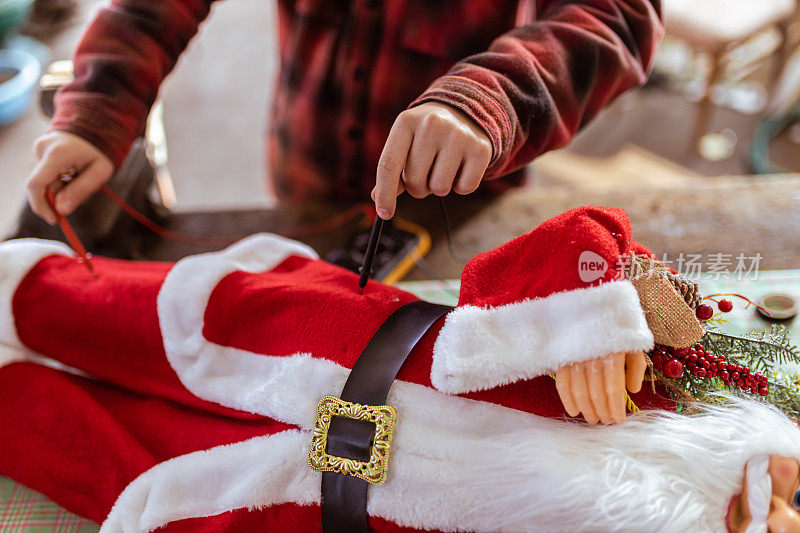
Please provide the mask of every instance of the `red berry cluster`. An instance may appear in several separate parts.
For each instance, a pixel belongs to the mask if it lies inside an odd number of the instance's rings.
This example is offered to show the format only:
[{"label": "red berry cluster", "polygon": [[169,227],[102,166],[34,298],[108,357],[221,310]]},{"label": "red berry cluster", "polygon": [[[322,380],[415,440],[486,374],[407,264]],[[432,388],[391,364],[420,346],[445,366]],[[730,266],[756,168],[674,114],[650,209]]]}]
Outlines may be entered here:
[{"label": "red berry cluster", "polygon": [[[697,318],[702,321],[710,319],[714,314],[714,310],[710,305],[704,304],[699,304],[695,311]],[[732,301],[727,299],[721,299],[717,304],[720,311],[726,313],[732,311],[733,307]]]},{"label": "red berry cluster", "polygon": [[660,371],[669,379],[680,379],[686,370],[694,376],[708,379],[719,378],[727,388],[735,386],[747,392],[764,396],[769,394],[767,377],[758,372],[753,372],[747,367],[726,362],[725,356],[718,356],[708,351],[700,344],[696,344],[692,347],[686,348],[675,348],[659,345],[650,353],[655,369]]}]

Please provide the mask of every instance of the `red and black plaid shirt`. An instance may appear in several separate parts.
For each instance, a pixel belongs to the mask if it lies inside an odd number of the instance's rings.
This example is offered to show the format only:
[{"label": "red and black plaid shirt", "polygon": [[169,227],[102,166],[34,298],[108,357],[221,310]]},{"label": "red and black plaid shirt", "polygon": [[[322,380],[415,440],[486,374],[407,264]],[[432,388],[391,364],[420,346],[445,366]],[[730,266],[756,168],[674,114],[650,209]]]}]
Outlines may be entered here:
[{"label": "red and black plaid shirt", "polygon": [[[374,185],[377,160],[394,119],[406,107],[429,101],[443,102],[464,111],[484,129],[493,144],[493,158],[487,177],[501,176],[523,166],[546,151],[565,145],[580,127],[618,94],[644,81],[662,32],[660,0],[330,0],[278,0],[278,21],[281,64],[268,139],[269,169],[279,197],[298,200],[321,195],[364,200]],[[76,80],[59,92],[52,128],[77,134],[93,143],[119,165],[136,137],[157,94],[158,87],[209,12],[211,0],[115,0],[99,13],[84,35],[75,54]]]}]

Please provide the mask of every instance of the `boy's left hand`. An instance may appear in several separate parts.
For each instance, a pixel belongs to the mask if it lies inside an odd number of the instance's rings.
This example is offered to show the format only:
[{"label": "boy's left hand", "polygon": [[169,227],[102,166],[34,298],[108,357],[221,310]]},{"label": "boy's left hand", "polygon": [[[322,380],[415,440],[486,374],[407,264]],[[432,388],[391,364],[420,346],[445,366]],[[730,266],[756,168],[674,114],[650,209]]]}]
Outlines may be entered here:
[{"label": "boy's left hand", "polygon": [[491,160],[493,148],[488,137],[474,121],[458,109],[444,104],[429,102],[404,111],[398,116],[391,129],[378,164],[376,185],[372,192],[378,215],[385,220],[394,216],[396,197],[406,190],[417,199],[433,194],[444,197],[452,190],[459,194],[469,194],[477,189]]},{"label": "boy's left hand", "polygon": [[556,387],[565,409],[570,416],[576,416],[581,412],[588,423],[595,424],[599,421],[605,424],[625,422],[626,414],[626,385],[629,392],[640,392],[647,364],[643,351],[625,353],[616,353],[600,358],[564,366],[556,373]]}]

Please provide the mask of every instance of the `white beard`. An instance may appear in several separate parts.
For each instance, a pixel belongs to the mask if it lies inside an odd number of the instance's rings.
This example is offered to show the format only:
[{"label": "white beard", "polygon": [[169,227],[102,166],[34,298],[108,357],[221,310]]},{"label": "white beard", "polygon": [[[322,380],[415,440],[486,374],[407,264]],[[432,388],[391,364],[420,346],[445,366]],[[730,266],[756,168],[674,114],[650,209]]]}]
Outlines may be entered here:
[{"label": "white beard", "polygon": [[620,426],[597,427],[538,418],[535,427],[500,436],[492,441],[478,444],[485,459],[470,466],[470,479],[481,479],[480,485],[452,487],[455,492],[482,490],[486,504],[475,506],[473,516],[465,517],[475,530],[536,531],[725,531],[724,519],[730,499],[741,491],[745,464],[750,458],[760,455],[778,454],[800,459],[800,428],[775,409],[760,402],[725,397],[732,403],[729,407],[706,407],[701,414],[688,416],[658,411],[643,412],[633,416]]},{"label": "white beard", "polygon": [[744,533],[767,533],[768,527],[767,521],[771,506],[772,488],[772,481],[769,471],[770,456],[762,455],[750,459],[746,465],[747,487],[747,495],[748,501],[744,503],[749,509],[751,519]]}]

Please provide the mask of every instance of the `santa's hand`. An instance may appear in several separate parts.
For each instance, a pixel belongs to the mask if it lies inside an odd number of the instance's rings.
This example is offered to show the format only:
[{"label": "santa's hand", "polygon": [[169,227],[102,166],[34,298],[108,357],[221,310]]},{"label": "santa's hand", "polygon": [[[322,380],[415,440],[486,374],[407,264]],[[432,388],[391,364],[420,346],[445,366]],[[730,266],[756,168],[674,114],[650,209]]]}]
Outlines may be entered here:
[{"label": "santa's hand", "polygon": [[576,416],[581,412],[588,423],[595,424],[600,420],[603,424],[622,423],[626,417],[626,385],[629,392],[640,392],[646,368],[646,359],[644,353],[640,352],[616,353],[601,358],[564,366],[556,373],[556,387],[565,409],[570,416]]},{"label": "santa's hand", "polygon": [[461,111],[448,105],[432,102],[428,102],[402,112],[394,122],[379,160],[375,188],[371,191],[378,215],[385,220],[394,216],[397,196],[406,190],[415,198],[422,198],[432,194],[445,197],[452,190],[462,195],[471,193],[477,189],[491,160],[493,148],[488,137],[474,121]]}]

